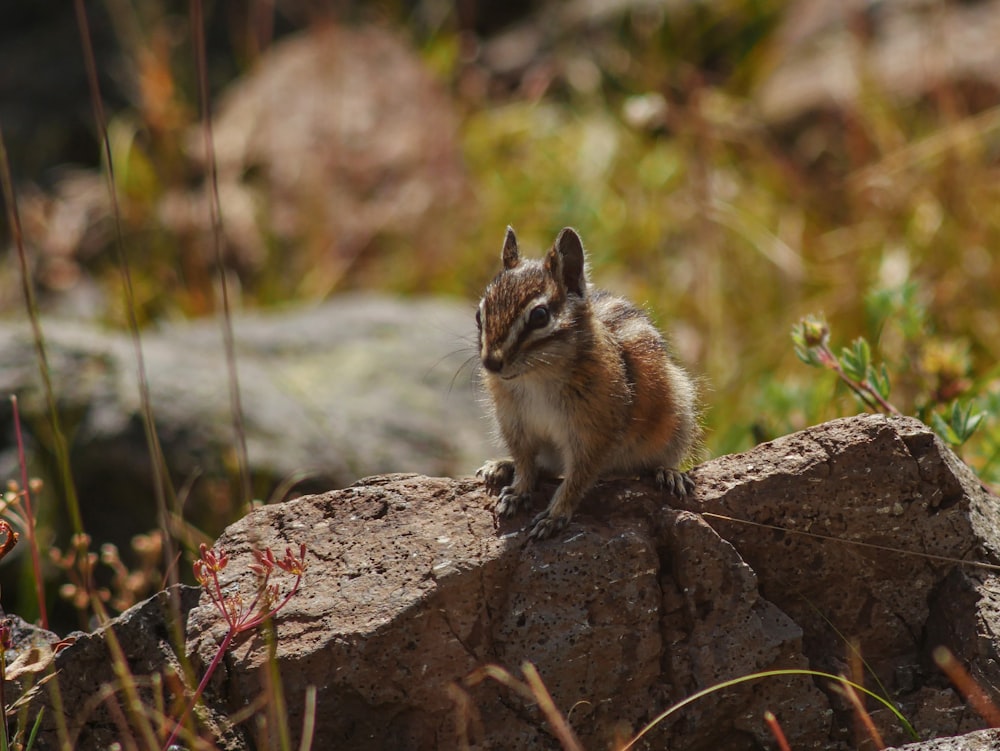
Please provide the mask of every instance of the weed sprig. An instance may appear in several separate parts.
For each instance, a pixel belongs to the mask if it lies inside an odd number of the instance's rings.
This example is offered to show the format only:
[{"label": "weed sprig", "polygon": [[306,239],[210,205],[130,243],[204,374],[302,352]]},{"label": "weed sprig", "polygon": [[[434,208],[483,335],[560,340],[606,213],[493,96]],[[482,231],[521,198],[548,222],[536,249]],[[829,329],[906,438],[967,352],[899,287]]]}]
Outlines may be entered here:
[{"label": "weed sprig", "polygon": [[[283,558],[277,558],[269,547],[264,552],[254,551],[257,562],[249,565],[257,580],[254,597],[247,603],[240,594],[225,595],[218,575],[228,566],[230,559],[228,554],[201,544],[200,555],[193,565],[194,576],[226,623],[228,628],[198,686],[163,746],[164,751],[172,745],[191,711],[197,704],[222,658],[238,635],[257,628],[284,607],[297,592],[306,568],[306,545],[301,543],[297,557],[288,547]],[[287,594],[280,598],[280,588],[269,580],[276,568],[296,577]]]},{"label": "weed sprig", "polygon": [[[871,346],[865,338],[859,336],[847,347],[842,348],[838,357],[830,347],[830,327],[822,317],[808,316],[794,326],[791,334],[796,354],[800,360],[809,366],[823,368],[834,372],[842,383],[852,392],[867,410],[900,416],[904,412],[889,401],[891,386],[889,370],[885,362],[875,365],[872,358]],[[987,416],[987,412],[976,410],[973,400],[961,401],[956,397],[944,412],[936,410],[940,405],[931,398],[919,412],[922,419],[929,419],[932,428],[951,446],[958,448],[969,440]],[[939,395],[939,389],[932,396]]]},{"label": "weed sprig", "polygon": [[0,509],[0,515],[9,515],[17,521],[27,538],[30,551],[37,604],[43,628],[49,628],[44,589],[44,575],[41,568],[41,560],[36,533],[36,524],[31,495],[39,493],[43,485],[40,479],[29,479],[17,397],[11,394],[10,399],[12,407],[21,481],[20,486],[15,481],[10,481]]}]

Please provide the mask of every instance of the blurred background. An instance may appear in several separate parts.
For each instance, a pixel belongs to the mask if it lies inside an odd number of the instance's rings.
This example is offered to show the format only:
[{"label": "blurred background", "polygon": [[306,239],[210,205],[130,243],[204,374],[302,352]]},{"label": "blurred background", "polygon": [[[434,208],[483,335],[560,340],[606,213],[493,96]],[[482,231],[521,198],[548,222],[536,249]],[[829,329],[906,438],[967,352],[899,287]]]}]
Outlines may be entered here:
[{"label": "blurred background", "polygon": [[[809,368],[796,357],[789,331],[804,315],[824,315],[834,351],[863,336],[890,378],[892,404],[926,420],[959,406],[986,417],[961,454],[989,483],[998,481],[1000,320],[996,300],[1000,277],[1000,0],[516,0],[414,0],[406,2],[253,0],[205,4],[205,34],[226,277],[236,312],[258,314],[374,293],[453,305],[441,352],[465,351],[433,389],[470,388],[474,301],[496,270],[504,229],[513,224],[526,253],[541,254],[566,224],[578,228],[588,249],[593,280],[646,306],[704,387],[708,454],[722,455],[862,407],[832,374]],[[144,332],[213,316],[221,310],[190,6],[183,2],[109,0],[85,3],[120,202],[120,228],[134,288],[133,312]],[[0,123],[9,156],[31,274],[44,319],[126,331],[115,224],[73,3],[19,3],[5,8],[0,33]],[[5,215],[0,312],[10,322],[26,319],[21,276]],[[211,490],[215,512],[197,522],[210,536],[241,511],[230,459]],[[461,456],[440,471],[463,473],[475,469]],[[419,342],[426,330],[416,327],[399,335]],[[349,469],[329,482],[353,480]]]}]

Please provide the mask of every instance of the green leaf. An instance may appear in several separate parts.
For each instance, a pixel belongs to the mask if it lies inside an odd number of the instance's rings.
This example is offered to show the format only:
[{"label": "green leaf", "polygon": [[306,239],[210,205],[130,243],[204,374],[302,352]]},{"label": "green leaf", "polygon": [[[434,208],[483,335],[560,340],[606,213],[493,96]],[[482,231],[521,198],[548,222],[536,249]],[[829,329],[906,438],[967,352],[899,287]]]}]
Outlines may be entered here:
[{"label": "green leaf", "polygon": [[25,751],[31,751],[40,728],[44,712],[44,707],[40,709],[30,733],[28,740],[25,746]]},{"label": "green leaf", "polygon": [[816,367],[819,363],[814,351],[810,348],[805,348],[796,344],[794,347],[795,354],[801,361],[808,365]]},{"label": "green leaf", "polygon": [[947,443],[956,448],[962,446],[972,436],[982,423],[988,413],[984,411],[979,411],[973,414],[974,402],[970,401],[963,405],[955,399],[946,419],[938,413],[932,413],[931,418],[931,425]]},{"label": "green leaf", "polygon": [[797,357],[808,365],[816,367],[824,367],[825,365],[820,351],[825,351],[829,337],[829,327],[821,316],[809,315],[792,326],[791,335]]},{"label": "green leaf", "polygon": [[961,442],[950,424],[944,420],[939,413],[931,413],[931,426],[945,442],[952,446],[959,446]]},{"label": "green leaf", "polygon": [[884,363],[882,363],[880,369],[876,370],[874,366],[869,366],[867,377],[866,379],[868,383],[884,400],[888,400],[890,392],[890,382],[888,372]]},{"label": "green leaf", "polygon": [[957,440],[956,446],[964,444],[975,432],[985,418],[987,413],[983,411],[972,414],[974,405],[972,401],[966,403],[964,407],[956,400],[952,406],[949,425]]},{"label": "green leaf", "polygon": [[815,353],[815,349],[806,342],[805,323],[801,322],[792,326],[791,336],[793,343],[796,356],[804,363],[811,366],[818,366],[819,362]]},{"label": "green leaf", "polygon": [[921,295],[921,290],[917,282],[907,281],[900,285],[888,288],[877,287],[867,293],[864,300],[871,330],[881,331],[885,325],[891,325],[899,329],[905,339],[917,338],[925,331],[927,323],[927,311]]},{"label": "green leaf", "polygon": [[860,383],[866,379],[870,368],[871,360],[870,346],[862,336],[852,342],[851,348],[843,348],[841,352],[840,361],[841,366],[847,376],[855,382]]}]

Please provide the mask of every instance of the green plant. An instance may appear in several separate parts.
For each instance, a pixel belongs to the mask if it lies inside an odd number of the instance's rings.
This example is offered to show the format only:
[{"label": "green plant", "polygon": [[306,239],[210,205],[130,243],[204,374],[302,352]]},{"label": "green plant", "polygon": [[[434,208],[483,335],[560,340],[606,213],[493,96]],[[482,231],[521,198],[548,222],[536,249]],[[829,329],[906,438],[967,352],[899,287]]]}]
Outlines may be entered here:
[{"label": "green plant", "polygon": [[843,348],[838,358],[829,347],[830,330],[825,321],[815,317],[808,317],[792,328],[792,334],[796,355],[807,365],[826,368],[836,373],[839,378],[858,398],[866,408],[891,414],[900,414],[899,410],[888,401],[890,386],[889,376],[884,362],[877,370],[871,361],[870,344],[863,338],[856,338],[849,348]]},{"label": "green plant", "polygon": [[945,416],[937,412],[931,413],[931,424],[935,431],[951,445],[957,447],[964,445],[972,436],[987,416],[985,411],[973,412],[975,406],[973,402],[968,402],[963,406],[958,399],[952,403],[951,411]]},{"label": "green plant", "polygon": [[[794,326],[791,335],[796,355],[807,365],[832,371],[866,409],[896,415],[904,414],[890,399],[892,389],[889,367],[885,361],[877,364],[873,361],[870,343],[861,336],[835,354],[830,345],[830,327],[822,317],[808,316]],[[909,399],[916,407],[916,415],[930,424],[943,440],[956,449],[965,445],[985,422],[989,412],[978,407],[978,399],[958,396],[964,391],[955,387],[962,382],[969,389],[969,382],[962,380],[966,367],[953,349],[951,357],[926,358],[927,351],[939,353],[945,350],[932,340],[929,348],[925,343],[921,362],[934,364],[924,366],[923,381],[932,385]],[[900,376],[909,375],[912,381],[911,363],[909,358],[894,369]],[[916,346],[909,346],[909,351],[921,354]]]}]

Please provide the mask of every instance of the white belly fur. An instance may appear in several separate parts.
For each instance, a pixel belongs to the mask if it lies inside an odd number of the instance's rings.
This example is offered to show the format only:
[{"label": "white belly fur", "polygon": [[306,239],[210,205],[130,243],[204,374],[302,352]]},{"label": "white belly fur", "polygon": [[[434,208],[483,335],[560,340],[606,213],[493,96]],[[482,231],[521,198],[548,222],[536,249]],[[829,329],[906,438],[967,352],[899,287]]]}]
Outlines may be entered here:
[{"label": "white belly fur", "polygon": [[519,392],[517,401],[521,411],[521,417],[526,433],[541,440],[542,446],[537,459],[540,468],[551,474],[558,475],[563,474],[565,467],[564,457],[567,453],[569,441],[568,430],[568,421],[560,407],[558,394],[546,384],[535,381],[530,378],[521,378],[517,386]]}]

